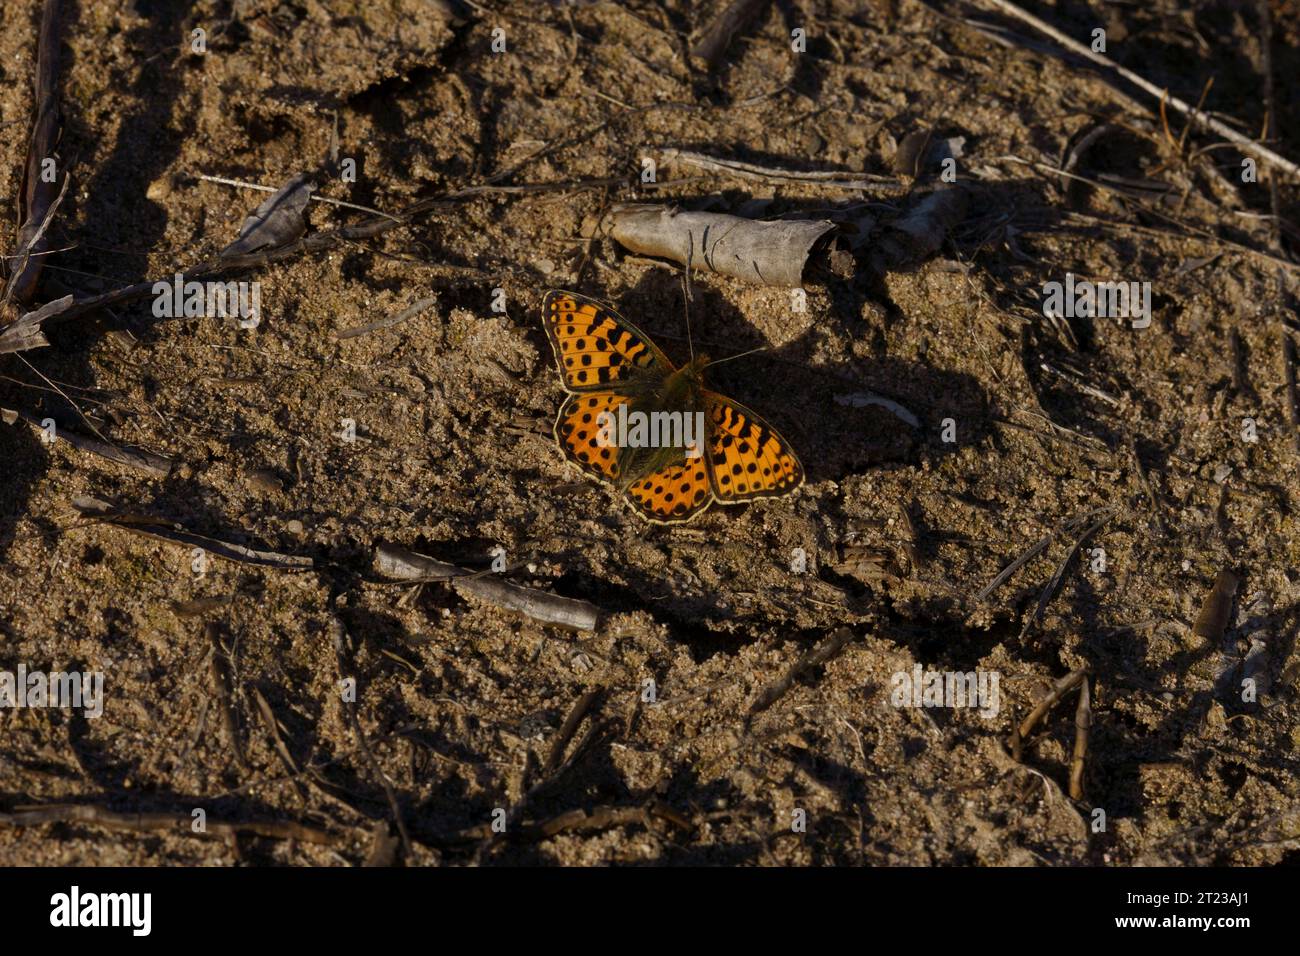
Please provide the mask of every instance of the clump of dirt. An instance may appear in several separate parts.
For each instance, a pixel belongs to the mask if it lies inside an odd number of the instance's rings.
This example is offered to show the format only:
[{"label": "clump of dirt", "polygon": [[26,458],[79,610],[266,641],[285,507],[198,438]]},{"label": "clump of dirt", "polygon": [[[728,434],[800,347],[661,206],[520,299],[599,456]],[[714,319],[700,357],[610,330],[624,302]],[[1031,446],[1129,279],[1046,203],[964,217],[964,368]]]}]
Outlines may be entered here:
[{"label": "clump of dirt", "polygon": [[[79,2],[64,10],[61,90],[71,187],[54,221],[41,301],[171,276],[223,249],[265,194],[198,179],[201,174],[279,186],[299,172],[323,170],[317,195],[390,212],[423,200],[446,200],[401,228],[260,268],[262,321],[154,318],[147,301],[48,326],[51,347],[3,357],[0,404],[173,459],[166,478],[121,467],[18,423],[0,430],[0,671],[75,669],[105,674],[104,713],[0,708],[0,813],[52,803],[310,827],[322,841],[245,830],[237,839],[202,839],[186,825],[142,833],[76,820],[0,828],[0,862],[351,864],[399,857],[410,863],[1256,864],[1292,860],[1297,813],[1297,453],[1281,357],[1294,324],[1277,286],[1291,276],[1297,184],[1280,178],[1275,221],[1268,172],[1242,183],[1242,156],[1193,131],[1049,47],[1022,22],[982,17],[983,29],[917,4],[765,4],[713,73],[691,64],[689,39],[716,10],[691,4],[151,3]],[[694,347],[716,357],[766,347],[710,371],[711,386],[760,412],[795,446],[808,476],[792,496],[713,509],[686,526],[647,525],[612,491],[567,468],[551,433],[563,393],[538,313],[549,288],[572,289],[613,304],[680,364]],[[626,200],[760,217],[824,217],[838,223],[862,268],[806,286],[803,296],[696,271],[685,305],[680,269],[629,255],[603,233],[604,213]],[[1262,129],[1260,26],[1232,2],[1127,6],[1072,1],[1039,13],[1075,37],[1106,29],[1110,56],[1191,103],[1214,76],[1204,107]],[[877,276],[866,267],[873,242],[942,180],[894,173],[897,144],[920,128],[962,143],[954,164],[967,215],[920,268]],[[374,547],[388,541],[485,574],[501,554],[512,582],[598,605],[596,631],[572,633],[506,612],[439,582],[393,586],[373,573]],[[0,195],[17,196],[25,159],[39,10],[0,33]],[[307,573],[225,562],[76,513],[84,495],[217,539],[314,559]],[[1043,316],[1044,288],[1076,278],[1152,283],[1152,322]],[[1277,151],[1300,157],[1300,8],[1272,5]],[[1014,760],[1007,739],[1053,681],[1087,667],[1093,716],[1081,797],[1069,798],[1076,698],[1054,706]],[[916,669],[998,675],[994,709],[897,706],[897,686]],[[888,177],[879,190],[845,190],[788,177],[731,178],[664,160],[673,148],[779,169]],[[1221,569],[1241,579],[1226,632],[1206,635],[1193,625]],[[846,626],[854,635],[835,655],[801,668],[771,706],[750,712],[762,690]],[[319,233],[369,214],[316,202],[310,228]],[[389,329],[337,338],[431,296],[435,304]],[[1050,540],[996,587],[998,574],[1045,536]]]}]

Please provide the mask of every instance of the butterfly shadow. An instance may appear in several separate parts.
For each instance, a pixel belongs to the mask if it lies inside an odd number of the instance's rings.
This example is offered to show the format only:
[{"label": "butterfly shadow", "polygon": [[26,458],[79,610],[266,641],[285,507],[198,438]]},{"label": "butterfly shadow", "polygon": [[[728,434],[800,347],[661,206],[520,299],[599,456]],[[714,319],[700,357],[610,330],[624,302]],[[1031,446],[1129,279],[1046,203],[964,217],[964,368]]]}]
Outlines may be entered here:
[{"label": "butterfly shadow", "polygon": [[[791,300],[782,289],[752,318],[712,283],[693,282],[690,321],[694,351],[718,360],[753,349],[762,350],[707,370],[708,386],[752,408],[785,436],[801,459],[809,483],[841,480],[880,466],[914,467],[956,451],[958,442],[943,439],[959,436],[962,445],[982,440],[987,432],[989,399],[975,377],[892,356],[879,356],[858,344],[870,331],[858,316],[868,293],[861,283],[849,282],[830,288],[830,308],[818,314],[810,296],[808,318],[787,308]],[[656,271],[647,273],[623,301],[635,304],[634,319],[678,364],[690,358],[679,277]],[[806,324],[806,330],[777,347],[768,346],[782,324]],[[681,316],[650,321],[645,316]],[[837,351],[843,358],[827,359]]]}]

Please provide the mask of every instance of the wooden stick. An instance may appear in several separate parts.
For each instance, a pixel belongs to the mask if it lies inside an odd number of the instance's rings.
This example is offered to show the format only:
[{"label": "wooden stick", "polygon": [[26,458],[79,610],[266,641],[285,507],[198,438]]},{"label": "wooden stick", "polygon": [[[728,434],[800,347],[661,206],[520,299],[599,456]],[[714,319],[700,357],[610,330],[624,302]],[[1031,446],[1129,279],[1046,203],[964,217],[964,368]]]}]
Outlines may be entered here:
[{"label": "wooden stick", "polygon": [[531,840],[545,839],[564,832],[590,832],[617,826],[640,825],[651,831],[653,820],[662,820],[684,830],[692,829],[690,822],[667,808],[655,806],[645,807],[630,807],[598,806],[589,812],[581,808],[571,810],[541,822],[524,824],[520,829],[519,838]]},{"label": "wooden stick", "polygon": [[1011,711],[1012,732],[1009,740],[1012,759],[1017,763],[1021,762],[1022,754],[1022,745],[1023,741],[1020,732],[1020,724],[1015,720],[1016,709],[1013,704]]},{"label": "wooden stick", "polygon": [[940,248],[953,227],[965,217],[970,202],[966,190],[956,185],[935,189],[905,213],[892,221],[870,248],[868,259],[870,267],[880,275],[892,271],[902,271],[915,266]]},{"label": "wooden stick", "polygon": [[305,796],[305,787],[298,777],[300,770],[284,742],[276,716],[268,700],[256,684],[250,684],[248,688],[255,703],[263,723],[272,740],[276,754],[286,773],[286,777],[292,780],[299,793]]},{"label": "wooden stick", "polygon": [[1297,454],[1300,454],[1300,394],[1297,390],[1296,351],[1293,339],[1285,326],[1279,323],[1279,333],[1283,339],[1282,358],[1288,409],[1288,416],[1293,447]]},{"label": "wooden stick", "polygon": [[362,866],[368,868],[384,868],[396,866],[399,860],[398,853],[400,846],[400,840],[392,835],[391,828],[387,821],[381,821],[376,822],[371,832],[372,842],[366,858]]},{"label": "wooden stick", "polygon": [[391,544],[381,544],[375,551],[374,565],[377,572],[387,578],[411,582],[434,581],[447,581],[457,590],[508,610],[516,611],[537,620],[578,630],[595,630],[600,610],[589,602],[564,597],[502,581],[493,576],[482,576],[470,571]]},{"label": "wooden stick", "polygon": [[[552,746],[551,753],[539,773],[539,777],[506,812],[506,829],[502,832],[489,831],[476,848],[473,858],[475,865],[480,865],[487,856],[506,841],[515,837],[516,824],[521,820],[528,805],[542,791],[553,786],[569,772],[593,743],[604,735],[616,722],[614,718],[599,720],[593,718],[587,732],[577,744],[567,758],[561,759],[571,739],[575,736],[584,716],[602,692],[602,688],[593,688],[580,696],[571,709]],[[521,781],[527,783],[533,762],[531,750],[527,752]]]},{"label": "wooden stick", "polygon": [[[1195,225],[1161,213],[1153,207],[1147,206],[1146,211],[1192,234],[1196,239],[1216,248],[1240,253],[1270,264],[1294,274],[1300,274],[1300,264],[1290,262],[1268,253],[1233,241],[1219,238]],[[1099,228],[1163,238],[1180,236],[1168,230],[1142,226],[1132,223],[1102,219],[1066,209],[1064,219],[1089,224]],[[1053,171],[1051,167],[1012,157],[1006,159],[1047,171]],[[1075,177],[1102,189],[1113,192],[1105,183],[1080,177]]]},{"label": "wooden stick", "polygon": [[0,354],[47,346],[49,342],[41,330],[41,325],[45,320],[66,310],[74,304],[74,296],[69,294],[59,299],[48,302],[33,311],[25,313],[4,327],[0,334]]}]

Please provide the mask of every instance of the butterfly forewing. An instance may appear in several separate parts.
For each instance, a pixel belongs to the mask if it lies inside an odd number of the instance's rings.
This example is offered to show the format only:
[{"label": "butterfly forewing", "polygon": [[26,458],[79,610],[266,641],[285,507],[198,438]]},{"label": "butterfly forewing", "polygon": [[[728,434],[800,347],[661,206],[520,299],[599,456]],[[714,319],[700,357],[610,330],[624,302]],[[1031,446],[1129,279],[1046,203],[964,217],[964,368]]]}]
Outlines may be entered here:
[{"label": "butterfly forewing", "polygon": [[616,416],[618,407],[629,400],[625,397],[610,391],[571,394],[561,408],[555,427],[555,435],[566,456],[586,472],[604,480],[614,481],[618,479],[617,448],[602,446],[600,440],[602,411]]},{"label": "butterfly forewing", "polygon": [[704,395],[709,432],[708,453],[713,490],[720,502],[731,503],[787,494],[803,481],[803,469],[796,455],[778,432],[745,406],[717,393],[706,391]]},{"label": "butterfly forewing", "polygon": [[687,521],[710,504],[712,499],[705,457],[701,456],[670,465],[632,483],[628,489],[628,497],[635,509],[643,516],[653,521],[666,523]]},{"label": "butterfly forewing", "polygon": [[551,291],[544,298],[542,307],[544,323],[565,387],[571,391],[589,391],[607,388],[627,379],[638,370],[652,370],[665,376],[673,371],[673,367],[664,354],[645,335],[607,306],[571,292]]}]

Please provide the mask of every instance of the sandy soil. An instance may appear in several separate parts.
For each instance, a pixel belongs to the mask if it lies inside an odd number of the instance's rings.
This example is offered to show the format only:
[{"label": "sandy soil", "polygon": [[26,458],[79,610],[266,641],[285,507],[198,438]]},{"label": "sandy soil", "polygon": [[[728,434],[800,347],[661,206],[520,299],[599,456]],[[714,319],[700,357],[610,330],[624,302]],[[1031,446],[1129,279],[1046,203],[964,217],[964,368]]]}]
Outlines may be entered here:
[{"label": "sandy soil", "polygon": [[[50,803],[179,815],[183,825],[150,832],[76,821],[0,827],[0,862],[138,864],[532,864],[1261,864],[1297,859],[1298,472],[1281,355],[1295,320],[1271,262],[1269,176],[1241,183],[1241,154],[1170,115],[1168,136],[1151,99],[1059,58],[1028,25],[954,3],[940,15],[913,1],[770,3],[711,76],[689,64],[689,39],[716,7],[675,2],[444,5],[430,2],[80,2],[64,4],[61,93],[71,187],[55,221],[40,302],[169,275],[218,252],[264,195],[197,179],[201,173],[273,185],[326,167],[334,128],[357,182],[320,172],[318,194],[388,211],[473,184],[551,189],[482,191],[384,236],[257,269],[265,318],[255,330],[217,319],[155,320],[146,302],[50,326],[51,347],[1,357],[0,404],[171,458],[164,479],[41,438],[25,424],[0,428],[0,666],[103,671],[105,713],[0,708],[0,815]],[[546,290],[568,288],[611,302],[680,362],[688,355],[680,270],[629,255],[601,231],[610,204],[630,199],[757,217],[823,216],[860,241],[858,276],[807,284],[807,311],[794,310],[790,293],[698,272],[690,312],[695,346],[716,355],[769,346],[712,372],[713,386],[763,413],[798,449],[808,481],[788,498],[710,511],[686,527],[653,527],[563,462],[550,429],[563,395],[538,314]],[[1251,137],[1264,127],[1258,20],[1243,3],[1025,3],[1073,37],[1105,28],[1111,57],[1184,99],[1234,118]],[[956,169],[969,209],[935,255],[912,271],[870,275],[867,251],[934,183],[895,175],[897,143],[919,128],[964,140]],[[513,581],[600,607],[595,632],[565,632],[435,584],[395,586],[376,580],[371,558],[384,541],[481,571],[503,547]],[[28,142],[38,5],[6,0],[0,42],[0,196],[17,197]],[[214,559],[196,576],[189,549],[79,517],[74,498],[90,495],[214,538],[314,559],[303,574]],[[1038,297],[1064,275],[1152,283],[1153,321],[1145,330],[1115,319],[1047,321]],[[869,192],[719,176],[662,162],[655,184],[641,184],[642,162],[674,147],[774,167],[887,175],[897,182]],[[894,675],[915,667],[999,675],[1000,711],[893,706]],[[1081,798],[1068,797],[1076,695],[1054,706],[1014,760],[1008,736],[1053,682],[1087,666],[1093,717]],[[1272,2],[1279,153],[1300,156],[1300,5]],[[191,832],[182,822],[198,807],[213,821],[309,826],[325,840]],[[834,658],[806,668],[768,709],[747,713],[760,690],[844,627],[853,635]],[[1225,634],[1193,626],[1222,569],[1241,578]],[[1112,189],[1065,184],[1054,172],[1079,134],[1112,123],[1072,169]],[[437,304],[396,327],[342,340],[335,333],[392,315],[427,295]],[[1278,179],[1282,259],[1294,250],[1297,183]],[[367,214],[316,202],[310,228],[324,230]],[[997,573],[1053,531],[1051,542],[982,600]],[[1253,641],[1260,697],[1243,702],[1239,686]],[[915,428],[882,405],[847,400],[870,392],[915,414]],[[391,849],[396,806],[410,849]],[[356,678],[355,706],[341,699],[340,675]],[[1005,43],[962,20],[998,25]]]}]

